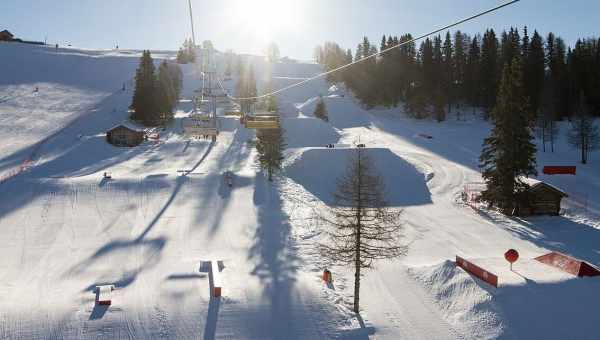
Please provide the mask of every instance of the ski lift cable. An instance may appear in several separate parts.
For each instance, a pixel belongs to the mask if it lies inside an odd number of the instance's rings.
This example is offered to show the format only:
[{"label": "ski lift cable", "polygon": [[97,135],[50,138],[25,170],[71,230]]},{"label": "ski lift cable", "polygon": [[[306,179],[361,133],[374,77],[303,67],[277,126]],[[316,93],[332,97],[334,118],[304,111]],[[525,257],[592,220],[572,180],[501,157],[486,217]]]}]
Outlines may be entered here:
[{"label": "ski lift cable", "polygon": [[496,11],[503,8],[515,4],[521,0],[512,0],[471,16],[434,30],[398,44],[349,63],[305,79],[301,81],[294,83],[279,89],[259,96],[243,97],[237,97],[231,96],[221,83],[220,78],[218,81],[221,88],[230,99],[234,101],[251,100],[262,99],[288,90],[305,84],[312,81],[337,72],[354,65],[376,57],[407,44],[409,44],[467,22]]}]

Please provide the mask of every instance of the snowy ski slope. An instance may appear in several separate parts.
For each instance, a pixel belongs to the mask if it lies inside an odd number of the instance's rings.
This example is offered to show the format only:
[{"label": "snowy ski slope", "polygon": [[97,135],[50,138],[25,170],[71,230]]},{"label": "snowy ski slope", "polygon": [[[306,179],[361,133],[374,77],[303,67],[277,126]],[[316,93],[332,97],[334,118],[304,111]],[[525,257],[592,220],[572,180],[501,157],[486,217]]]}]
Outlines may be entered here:
[{"label": "snowy ski slope", "polygon": [[[0,149],[0,170],[8,170],[33,154],[33,166],[0,186],[0,338],[21,339],[63,338],[284,339],[463,339],[561,338],[594,339],[599,318],[598,279],[575,279],[526,260],[556,249],[600,265],[600,223],[598,219],[600,170],[595,153],[591,165],[579,167],[576,178],[544,177],[556,185],[588,195],[588,211],[571,210],[562,216],[511,220],[491,212],[474,212],[458,199],[465,183],[481,180],[476,164],[482,141],[490,129],[486,123],[467,114],[467,121],[430,122],[407,119],[400,109],[362,110],[345,90],[317,81],[279,96],[288,148],[282,177],[270,184],[255,165],[254,132],[243,128],[234,118],[218,117],[222,131],[216,143],[184,138],[180,123],[190,110],[189,99],[201,83],[197,68],[184,66],[184,94],[175,120],[161,135],[161,144],[149,142],[133,149],[115,148],[105,143],[103,130],[125,119],[132,90],[120,91],[122,83],[130,79],[138,61],[134,52],[55,50],[40,47],[0,44],[0,54],[16,67],[1,69],[11,75],[0,83],[0,99],[1,135],[9,142]],[[335,176],[343,172],[350,148],[325,149],[327,143],[354,145],[359,139],[373,156],[386,180],[392,204],[403,208],[409,253],[402,259],[384,262],[363,277],[361,319],[351,312],[352,270],[333,266],[334,287],[324,286],[318,276],[326,264],[315,250],[322,228],[313,212],[330,200]],[[476,259],[501,275],[501,288],[491,289],[453,266],[454,255]],[[319,65],[300,63],[277,63],[271,70],[276,88],[320,72]],[[223,260],[223,297],[211,300],[208,275],[201,261]],[[561,141],[555,154],[539,154],[538,165],[575,164],[578,156]],[[94,305],[94,287],[103,284],[115,284],[111,307]],[[502,255],[509,247],[518,249],[523,260],[514,267],[523,277],[506,273]],[[330,120],[328,124],[312,117],[318,94],[324,95]],[[259,80],[264,87],[267,66],[260,58],[252,58]],[[226,170],[234,173],[234,186],[229,189],[222,176]],[[112,181],[101,178],[104,171],[112,172]]]}]

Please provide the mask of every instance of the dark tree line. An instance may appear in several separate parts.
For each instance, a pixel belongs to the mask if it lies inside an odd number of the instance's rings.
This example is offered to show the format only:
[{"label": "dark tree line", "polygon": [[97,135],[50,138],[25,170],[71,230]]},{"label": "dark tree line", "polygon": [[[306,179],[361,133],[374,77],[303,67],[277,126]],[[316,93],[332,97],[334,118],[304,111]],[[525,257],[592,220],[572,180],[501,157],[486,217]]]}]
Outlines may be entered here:
[{"label": "dark tree line", "polygon": [[130,107],[133,111],[131,119],[147,126],[154,126],[163,124],[173,118],[173,111],[177,104],[182,88],[182,73],[180,67],[176,64],[170,63],[163,61],[160,65],[157,73],[150,51],[144,51],[142,55],[138,69],[136,71],[134,93]]},{"label": "dark tree line", "polygon": [[[471,36],[458,31],[425,39],[418,46],[413,42],[401,46],[379,56],[330,75],[328,81],[343,82],[367,108],[382,106],[393,107],[403,103],[409,113],[419,118],[432,117],[442,121],[451,113],[460,114],[460,105],[467,105],[474,108],[482,108],[486,118],[490,118],[491,112],[496,103],[499,85],[504,66],[516,58],[521,62],[524,89],[530,105],[531,123],[542,117],[552,120],[570,118],[576,113],[581,92],[585,96],[590,113],[594,116],[600,116],[600,39],[582,39],[577,41],[573,48],[567,47],[562,39],[549,32],[545,39],[536,31],[531,33],[526,27],[521,30],[514,28],[502,32],[499,36],[490,28],[481,35]],[[354,54],[331,41],[315,49],[316,60],[329,70],[413,39],[409,33],[401,36],[383,36],[379,47],[372,43],[365,37],[357,47]]]}]

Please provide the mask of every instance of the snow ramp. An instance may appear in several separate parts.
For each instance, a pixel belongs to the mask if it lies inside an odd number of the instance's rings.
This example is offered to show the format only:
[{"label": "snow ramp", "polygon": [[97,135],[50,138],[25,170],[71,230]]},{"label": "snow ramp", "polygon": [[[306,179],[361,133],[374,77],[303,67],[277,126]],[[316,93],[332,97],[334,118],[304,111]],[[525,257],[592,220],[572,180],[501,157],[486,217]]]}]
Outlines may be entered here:
[{"label": "snow ramp", "polygon": [[[296,158],[294,162],[285,168],[286,175],[302,186],[313,195],[326,203],[331,204],[336,187],[336,180],[342,176],[348,167],[348,162],[358,149],[354,148],[313,148],[304,150],[300,156]],[[390,206],[410,206],[431,204],[431,195],[427,187],[424,175],[408,162],[386,148],[366,148],[362,150],[371,158],[378,172],[386,185],[387,193],[386,197]]]},{"label": "snow ramp", "polygon": [[[521,264],[521,268],[516,267],[513,276],[520,278],[504,280],[498,289],[491,287],[457,267],[453,261],[445,261],[437,265],[422,267],[413,267],[409,271],[412,276],[423,285],[439,307],[447,321],[464,334],[470,334],[479,339],[595,339],[598,334],[597,326],[600,321],[600,314],[589,312],[597,309],[600,304],[600,297],[597,293],[600,288],[600,280],[570,278],[554,272],[547,275],[543,272],[530,271],[528,267],[535,267],[534,260],[529,260]],[[491,262],[485,264],[490,267]]]}]

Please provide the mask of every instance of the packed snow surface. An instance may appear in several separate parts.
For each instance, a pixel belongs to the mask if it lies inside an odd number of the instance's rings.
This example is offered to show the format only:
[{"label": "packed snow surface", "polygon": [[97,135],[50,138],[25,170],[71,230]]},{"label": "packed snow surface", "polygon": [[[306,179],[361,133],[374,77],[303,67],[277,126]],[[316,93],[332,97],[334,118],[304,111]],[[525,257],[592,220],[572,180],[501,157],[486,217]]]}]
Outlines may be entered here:
[{"label": "packed snow surface", "polygon": [[[278,95],[287,147],[282,173],[272,184],[256,166],[255,133],[242,127],[236,118],[219,116],[220,134],[216,143],[184,137],[181,123],[190,114],[193,92],[203,84],[198,66],[184,65],[184,92],[175,119],[161,133],[161,142],[148,141],[135,148],[117,148],[105,143],[105,130],[127,119],[132,79],[139,55],[136,51],[86,51],[0,43],[0,133],[4,141],[0,148],[0,176],[31,160],[25,171],[0,184],[0,338],[21,339],[68,338],[330,339],[530,339],[597,338],[599,282],[597,278],[578,279],[531,259],[556,249],[600,266],[600,168],[598,153],[592,154],[590,165],[577,164],[577,155],[561,138],[554,153],[538,152],[538,169],[545,165],[577,165],[577,176],[538,176],[577,198],[559,217],[508,218],[490,210],[473,210],[461,202],[464,184],[482,181],[477,164],[483,138],[489,133],[489,124],[474,116],[469,109],[443,123],[408,118],[400,108],[364,110],[343,87],[319,80]],[[401,259],[380,262],[374,270],[364,272],[361,287],[361,314],[352,313],[353,270],[325,262],[315,247],[322,239],[324,225],[316,216],[331,200],[336,178],[343,174],[357,143],[363,143],[386,183],[390,205],[403,210],[404,241],[410,248]],[[319,65],[304,63],[268,63],[250,56],[262,89],[271,76],[275,89],[320,73]],[[456,254],[473,261],[500,276],[500,288],[491,288],[453,264]],[[206,261],[221,261],[222,298],[211,298]],[[114,285],[111,306],[96,305],[94,289],[100,285]],[[511,273],[501,255],[511,247],[522,255]],[[320,95],[325,102],[330,117],[327,123],[312,116]],[[332,286],[323,285],[319,275],[328,266],[335,277]],[[222,174],[233,172],[233,186],[229,188]],[[159,58],[172,58],[172,54],[161,51]],[[104,179],[103,172],[111,172],[112,179]],[[235,80],[224,83],[231,91]]]}]

